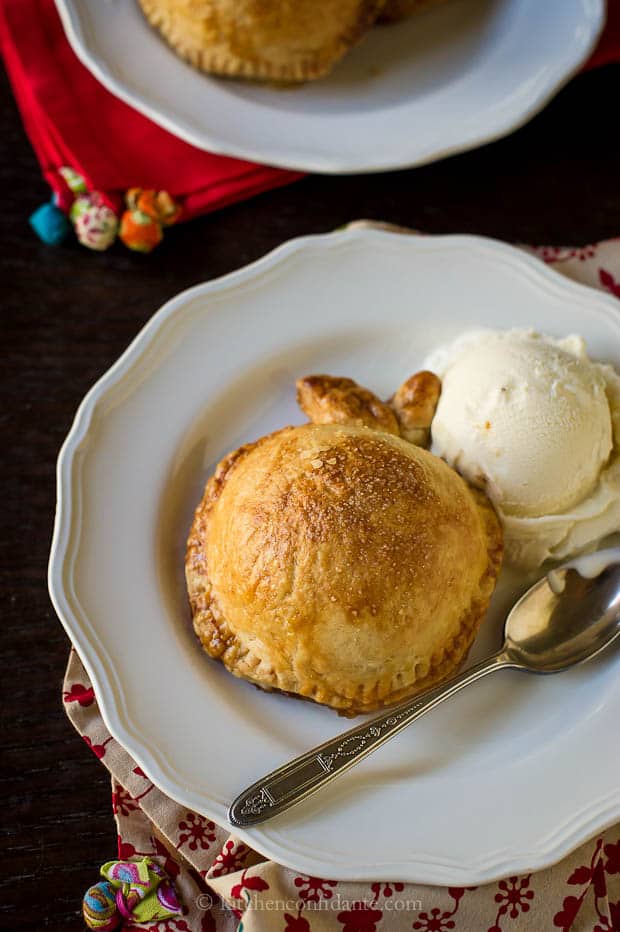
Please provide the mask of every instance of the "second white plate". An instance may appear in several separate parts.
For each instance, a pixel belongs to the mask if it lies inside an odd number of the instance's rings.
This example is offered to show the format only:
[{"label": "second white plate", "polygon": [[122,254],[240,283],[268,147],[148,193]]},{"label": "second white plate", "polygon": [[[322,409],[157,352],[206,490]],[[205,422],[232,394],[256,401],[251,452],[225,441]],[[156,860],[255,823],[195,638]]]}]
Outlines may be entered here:
[{"label": "second white plate", "polygon": [[179,59],[145,20],[135,0],[56,0],[69,40],[80,59],[111,92],[176,135],[203,149],[282,167],[316,172],[343,173],[379,171],[419,165],[479,145],[508,133],[534,115],[587,58],[605,21],[605,0],[453,0],[403,22],[374,29],[325,79],[297,88],[284,89],[205,76]]},{"label": "second white plate", "polygon": [[[224,825],[230,800],[259,776],[348,727],[332,710],[255,690],[203,654],[192,632],[183,577],[184,546],[192,513],[214,464],[229,450],[286,424],[305,420],[295,405],[294,380],[312,370],[350,375],[386,398],[433,347],[472,327],[534,327],[558,336],[577,331],[585,337],[592,355],[620,367],[620,313],[614,299],[575,284],[513,248],[473,237],[428,238],[358,231],[292,241],[249,267],[179,295],[157,313],[126,353],[85,399],[61,454],[58,471],[59,501],[50,570],[52,600],[91,676],[107,726],[153,780],[170,796]],[[619,651],[612,651],[586,666],[547,679],[507,671],[479,684],[429,715],[316,796],[265,825],[236,834],[259,851],[306,874],[344,879],[398,880],[466,886],[549,865],[604,826],[620,818],[620,743],[616,739],[620,702]],[[504,578],[470,659],[475,660],[499,646],[505,607],[525,582]]]}]

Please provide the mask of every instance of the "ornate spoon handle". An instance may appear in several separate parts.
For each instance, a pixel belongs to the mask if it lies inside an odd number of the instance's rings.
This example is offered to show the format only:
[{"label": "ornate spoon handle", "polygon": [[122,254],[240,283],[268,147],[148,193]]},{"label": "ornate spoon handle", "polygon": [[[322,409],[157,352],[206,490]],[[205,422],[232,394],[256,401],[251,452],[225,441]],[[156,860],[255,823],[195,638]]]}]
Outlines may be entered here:
[{"label": "ornate spoon handle", "polygon": [[416,698],[407,700],[370,720],[318,746],[268,774],[250,786],[232,802],[228,815],[229,821],[236,827],[247,827],[258,824],[282,812],[306,798],[350,768],[407,727],[411,723],[466,686],[499,668],[516,666],[500,651],[461,674]]}]

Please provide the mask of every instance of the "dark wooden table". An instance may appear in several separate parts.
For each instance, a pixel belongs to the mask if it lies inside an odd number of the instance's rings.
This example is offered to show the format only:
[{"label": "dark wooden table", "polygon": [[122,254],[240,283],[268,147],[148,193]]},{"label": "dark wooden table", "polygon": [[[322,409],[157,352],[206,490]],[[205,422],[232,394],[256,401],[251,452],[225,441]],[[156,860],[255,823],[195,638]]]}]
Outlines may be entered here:
[{"label": "dark wooden table", "polygon": [[69,644],[49,602],[45,578],[55,499],[54,463],[81,396],[111,364],[157,308],[179,290],[244,265],[293,235],[327,231],[359,216],[384,219],[437,233],[470,232],[530,243],[579,244],[620,235],[620,166],[617,136],[620,66],[610,66],[576,78],[538,118],[505,140],[418,170],[381,175],[338,178],[313,177],[168,231],[163,245],[150,258],[133,254],[119,246],[104,254],[93,254],[73,243],[56,249],[41,245],[27,227],[28,214],[48,196],[4,79],[1,84],[0,131],[2,366],[3,551],[1,565],[3,725],[2,808],[5,828],[0,875],[0,925],[10,930],[77,930],[83,928],[78,914],[84,889],[96,880],[99,865],[116,854],[108,775],[65,719],[60,690]]}]

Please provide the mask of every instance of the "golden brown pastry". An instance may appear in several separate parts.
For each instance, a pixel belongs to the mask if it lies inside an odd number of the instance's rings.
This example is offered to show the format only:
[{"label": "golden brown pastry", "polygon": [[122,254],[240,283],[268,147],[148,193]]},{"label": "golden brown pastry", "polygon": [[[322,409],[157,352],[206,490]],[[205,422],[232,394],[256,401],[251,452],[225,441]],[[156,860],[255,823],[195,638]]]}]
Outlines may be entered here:
[{"label": "golden brown pastry", "polygon": [[396,392],[390,402],[398,420],[401,435],[408,441],[421,446],[427,446],[430,436],[430,429],[441,392],[441,381],[437,375],[426,370],[422,370],[412,376],[403,383]]},{"label": "golden brown pastry", "polygon": [[391,433],[361,426],[312,424],[286,428],[230,453],[218,466],[198,506],[188,541],[186,575],[195,631],[207,653],[223,662],[232,673],[268,690],[279,689],[332,707],[348,715],[375,710],[425,689],[456,671],[467,654],[488,604],[501,563],[502,537],[497,517],[484,494],[473,490],[440,459]]},{"label": "golden brown pastry", "polygon": [[427,447],[430,435],[430,429],[441,391],[441,381],[433,372],[420,371],[405,381],[387,403],[382,402],[376,395],[349,378],[324,375],[308,375],[297,380],[297,402],[313,423],[336,423],[354,426],[366,426],[404,437],[408,442]]},{"label": "golden brown pastry", "polygon": [[200,69],[220,75],[289,82],[312,80],[326,74],[351,46],[359,40],[373,23],[387,0],[139,0],[141,7],[149,20],[181,56]]},{"label": "golden brown pastry", "polygon": [[394,412],[373,393],[349,378],[324,375],[308,375],[297,380],[296,386],[298,404],[311,421],[318,424],[325,423],[348,424],[352,426],[366,426],[385,431],[399,436],[400,431],[398,422]]}]

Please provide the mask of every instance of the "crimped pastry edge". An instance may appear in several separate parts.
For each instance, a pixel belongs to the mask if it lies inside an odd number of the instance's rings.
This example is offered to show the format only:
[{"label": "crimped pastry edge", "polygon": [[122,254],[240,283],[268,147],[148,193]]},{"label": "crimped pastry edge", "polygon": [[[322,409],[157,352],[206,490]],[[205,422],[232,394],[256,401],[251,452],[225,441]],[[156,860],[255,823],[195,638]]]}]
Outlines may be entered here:
[{"label": "crimped pastry edge", "polygon": [[288,83],[301,83],[319,78],[327,74],[352,46],[359,42],[381,13],[386,0],[364,0],[357,23],[342,37],[334,53],[328,55],[316,53],[303,61],[288,65],[277,66],[267,61],[245,61],[233,55],[217,53],[212,49],[199,47],[186,41],[177,31],[173,22],[163,16],[157,0],[137,0],[150,25],[157,29],[166,41],[177,54],[197,69],[207,73],[229,78]]},{"label": "crimped pastry edge", "polygon": [[276,691],[313,701],[337,710],[341,715],[350,716],[379,710],[421,693],[455,673],[465,660],[486,612],[501,566],[503,550],[501,527],[495,511],[486,496],[478,489],[468,486],[482,517],[487,542],[488,563],[479,583],[479,592],[464,615],[458,632],[452,642],[435,651],[428,664],[418,664],[419,672],[414,667],[414,681],[404,686],[398,684],[403,675],[392,678],[389,684],[379,680],[369,691],[359,687],[354,695],[337,692],[311,680],[299,681],[290,673],[280,673],[268,665],[247,646],[229,626],[210,588],[204,554],[209,514],[219,498],[230,473],[250,452],[267,439],[289,428],[284,428],[229,453],[219,464],[214,475],[208,480],[203,497],[196,510],[188,538],[185,566],[187,586],[194,629],[206,653],[223,664],[235,676],[249,681],[265,691]]}]

